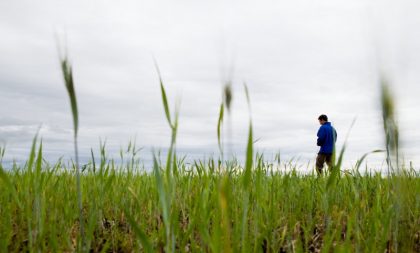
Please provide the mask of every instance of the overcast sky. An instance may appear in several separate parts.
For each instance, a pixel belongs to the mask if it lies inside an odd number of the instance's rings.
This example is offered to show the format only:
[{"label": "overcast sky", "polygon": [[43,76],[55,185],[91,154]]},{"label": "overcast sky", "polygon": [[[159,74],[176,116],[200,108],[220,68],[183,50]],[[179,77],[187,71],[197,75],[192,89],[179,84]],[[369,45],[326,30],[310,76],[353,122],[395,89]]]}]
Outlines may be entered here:
[{"label": "overcast sky", "polygon": [[[420,164],[420,103],[418,99],[420,75],[420,5],[418,1],[314,0],[284,1],[190,1],[185,0],[121,1],[6,1],[0,1],[0,143],[6,146],[6,160],[24,160],[28,155],[31,141],[40,125],[46,157],[53,160],[62,155],[67,159],[72,157],[72,124],[69,104],[59,67],[56,36],[66,42],[73,69],[80,114],[80,143],[82,156],[87,156],[91,147],[98,148],[100,138],[106,139],[110,154],[127,145],[130,139],[136,138],[138,146],[144,147],[143,156],[150,156],[151,148],[166,148],[170,140],[170,130],[165,119],[160,96],[159,82],[153,63],[153,56],[157,59],[167,91],[171,109],[178,98],[181,102],[178,149],[198,157],[217,153],[216,129],[223,82],[232,74],[234,94],[231,121],[233,152],[240,156],[244,153],[249,116],[243,86],[246,81],[250,91],[256,148],[270,155],[279,151],[286,160],[296,156],[303,163],[313,160],[318,150],[316,146],[317,118],[322,112],[328,115],[339,134],[338,146],[342,145],[353,119],[358,118],[349,136],[346,163],[351,164],[364,153],[384,147],[379,95],[378,73],[381,68],[391,82],[398,108],[398,119],[401,130],[403,153],[407,160]],[[380,155],[373,155],[370,159],[377,162],[384,158]],[[225,121],[224,131],[226,136],[229,121]]]}]

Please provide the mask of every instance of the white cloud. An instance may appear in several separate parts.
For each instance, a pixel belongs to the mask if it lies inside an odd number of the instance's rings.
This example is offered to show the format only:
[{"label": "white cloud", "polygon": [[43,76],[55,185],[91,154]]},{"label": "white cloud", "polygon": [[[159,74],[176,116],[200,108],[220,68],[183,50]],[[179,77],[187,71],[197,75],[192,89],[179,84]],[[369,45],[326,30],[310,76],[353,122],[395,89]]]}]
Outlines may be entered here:
[{"label": "white cloud", "polygon": [[271,152],[281,150],[285,157],[301,157],[312,160],[317,150],[313,142],[318,127],[316,119],[320,113],[327,113],[338,130],[341,144],[354,117],[359,117],[349,139],[348,160],[353,161],[365,153],[383,146],[379,101],[378,68],[383,67],[392,79],[399,108],[398,112],[404,150],[409,158],[420,163],[416,148],[420,140],[416,130],[420,122],[417,99],[419,75],[420,44],[418,2],[404,1],[398,3],[355,1],[296,1],[283,3],[276,1],[159,1],[125,1],[117,3],[109,1],[73,2],[42,1],[42,3],[9,1],[0,2],[0,55],[0,99],[5,106],[0,106],[0,139],[8,144],[8,157],[24,157],[38,126],[43,123],[44,146],[47,154],[61,152],[70,157],[72,153],[70,108],[60,73],[54,33],[66,34],[69,54],[72,61],[80,112],[80,139],[82,152],[97,146],[100,137],[108,139],[110,149],[117,150],[135,135],[140,146],[151,147],[165,147],[169,140],[169,129],[164,116],[156,72],[153,65],[152,54],[158,59],[172,109],[177,97],[182,97],[178,148],[204,153],[217,151],[216,128],[219,105],[221,101],[221,81],[226,78],[230,62],[234,62],[234,97],[232,119],[232,142],[237,152],[242,152],[246,140],[248,115],[242,84],[246,80],[251,93],[252,113],[258,148]]}]

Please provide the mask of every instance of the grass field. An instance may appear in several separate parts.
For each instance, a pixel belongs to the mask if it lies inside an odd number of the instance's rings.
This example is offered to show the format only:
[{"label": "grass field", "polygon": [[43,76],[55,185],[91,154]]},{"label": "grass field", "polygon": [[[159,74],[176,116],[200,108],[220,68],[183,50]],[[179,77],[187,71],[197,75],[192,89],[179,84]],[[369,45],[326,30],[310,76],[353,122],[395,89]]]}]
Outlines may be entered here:
[{"label": "grass field", "polygon": [[[148,172],[141,169],[136,156],[136,147],[130,143],[124,154],[124,162],[119,163],[107,158],[104,146],[100,157],[95,157],[83,168],[79,168],[77,144],[78,120],[76,95],[70,65],[64,57],[62,64],[64,78],[70,101],[74,126],[75,162],[62,162],[50,163],[44,160],[42,154],[42,142],[35,136],[26,164],[5,170],[1,164],[1,159],[4,155],[4,147],[0,151],[0,252],[7,252],[157,252],[393,252],[420,252],[420,176],[414,169],[401,166],[398,160],[398,128],[394,118],[392,97],[385,83],[382,87],[382,100],[388,171],[386,175],[379,173],[359,172],[364,155],[353,168],[341,168],[345,145],[337,154],[336,161],[330,171],[322,175],[300,173],[291,164],[285,169],[279,170],[279,163],[267,162],[262,154],[255,154],[253,148],[252,121],[250,116],[247,146],[243,148],[247,159],[243,165],[234,160],[223,161],[223,144],[221,140],[225,111],[229,111],[232,97],[230,85],[226,85],[217,125],[217,134],[221,156],[215,159],[197,160],[192,164],[187,164],[175,154],[179,112],[177,108],[171,114],[162,79],[160,85],[164,110],[172,136],[167,156],[163,160],[155,153],[153,168]],[[250,105],[248,90],[244,88]]]},{"label": "grass field", "polygon": [[[259,157],[254,163],[248,185],[244,185],[247,176],[234,162],[225,168],[230,172],[220,172],[212,159],[187,168],[182,162],[176,161],[176,171],[168,177],[163,169],[155,175],[137,170],[129,164],[122,167],[106,160],[104,156],[98,164],[95,173],[92,165],[82,173],[81,179],[86,248],[96,252],[164,251],[171,252],[373,252],[393,251],[398,248],[400,252],[415,252],[420,250],[420,179],[414,171],[403,176],[384,177],[379,174],[345,174],[329,185],[329,176],[300,175],[292,167],[289,173],[276,172],[275,165],[266,163]],[[32,251],[37,252],[59,252],[81,250],[80,241],[76,181],[73,169],[63,169],[63,164],[48,165],[41,160],[43,154],[37,153],[31,169],[27,166],[2,173],[2,183],[0,187],[0,252]]]}]

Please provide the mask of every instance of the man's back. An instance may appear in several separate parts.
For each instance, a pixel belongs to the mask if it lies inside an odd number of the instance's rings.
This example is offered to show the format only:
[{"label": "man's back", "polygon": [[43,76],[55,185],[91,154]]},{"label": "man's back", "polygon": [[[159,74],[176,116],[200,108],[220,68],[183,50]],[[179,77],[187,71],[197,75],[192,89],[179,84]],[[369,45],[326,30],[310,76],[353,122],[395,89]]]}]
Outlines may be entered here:
[{"label": "man's back", "polygon": [[336,130],[332,127],[330,122],[325,122],[319,129],[317,134],[318,138],[317,141],[317,145],[321,147],[319,153],[322,154],[332,154],[334,149],[334,145],[337,138],[337,134]]}]

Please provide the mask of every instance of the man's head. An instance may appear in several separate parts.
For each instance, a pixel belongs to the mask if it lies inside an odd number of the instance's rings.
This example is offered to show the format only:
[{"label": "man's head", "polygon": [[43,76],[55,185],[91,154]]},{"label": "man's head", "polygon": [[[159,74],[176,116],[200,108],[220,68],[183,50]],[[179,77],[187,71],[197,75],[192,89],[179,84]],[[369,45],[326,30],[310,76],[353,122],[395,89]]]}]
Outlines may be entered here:
[{"label": "man's head", "polygon": [[323,114],[319,116],[318,119],[320,124],[322,125],[326,123],[327,121],[328,123],[328,119],[327,115]]}]

